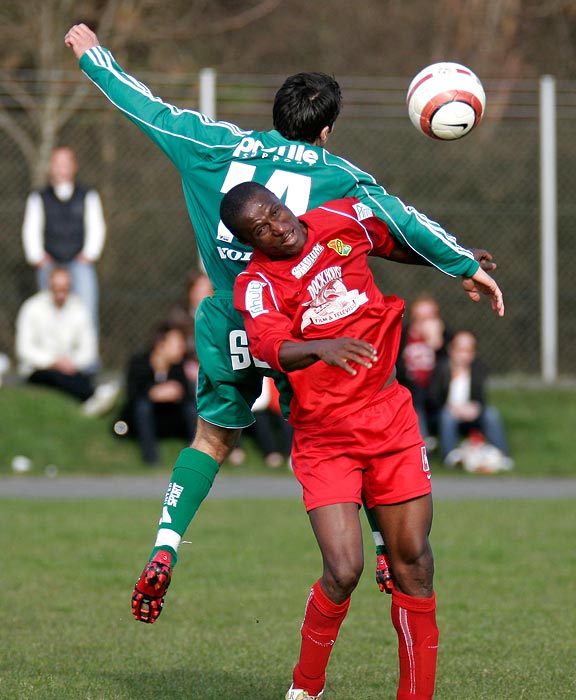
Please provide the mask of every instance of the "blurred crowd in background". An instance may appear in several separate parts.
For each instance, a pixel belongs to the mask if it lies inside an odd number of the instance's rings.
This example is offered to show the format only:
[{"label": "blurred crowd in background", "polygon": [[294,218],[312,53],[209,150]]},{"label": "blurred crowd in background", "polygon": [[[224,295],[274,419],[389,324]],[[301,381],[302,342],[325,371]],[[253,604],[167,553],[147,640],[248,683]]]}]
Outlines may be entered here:
[{"label": "blurred crowd in background", "polygon": [[[540,75],[556,76],[556,113],[559,149],[557,180],[559,373],[574,376],[572,347],[576,339],[572,262],[576,249],[572,231],[576,160],[576,11],[573,3],[502,2],[495,0],[471,5],[450,0],[385,5],[371,0],[358,7],[345,2],[260,0],[154,3],[108,0],[89,0],[77,5],[25,1],[3,8],[0,29],[0,201],[3,217],[0,275],[0,376],[48,385],[75,396],[86,416],[111,412],[117,436],[150,432],[151,419],[163,435],[162,405],[180,403],[179,432],[189,440],[197,364],[194,347],[193,318],[199,299],[211,292],[200,266],[177,175],[168,162],[85,81],[63,43],[64,32],[79,19],[93,25],[109,47],[167,101],[198,109],[202,68],[211,67],[217,72],[215,118],[269,129],[271,100],[282,76],[301,70],[320,70],[335,74],[344,89],[344,109],[329,147],[372,173],[395,194],[439,220],[466,245],[488,248],[499,265],[496,275],[507,299],[507,317],[501,324],[489,313],[470,315],[466,298],[454,299],[451,281],[430,273],[430,283],[418,271],[374,268],[381,289],[394,288],[410,305],[398,373],[412,391],[428,444],[448,463],[455,460],[454,436],[478,439],[478,431],[508,457],[502,429],[486,398],[487,373],[478,369],[477,351],[498,378],[536,377],[541,369],[540,204]],[[423,66],[442,59],[468,64],[482,79],[487,95],[487,113],[481,127],[461,142],[445,144],[421,137],[407,120],[405,97],[410,78]],[[290,438],[278,417],[273,387],[267,386],[256,407],[255,435],[270,467],[286,463]],[[157,445],[140,440],[143,460],[157,463]],[[395,46],[382,41],[382,27],[394,27]],[[264,424],[276,440],[271,448],[262,438]],[[241,443],[233,458],[240,464],[245,457]],[[450,387],[449,377],[467,378]]]},{"label": "blurred crowd in background", "polygon": [[[14,352],[19,379],[32,384],[48,386],[79,400],[82,413],[87,417],[116,413],[111,422],[113,431],[118,438],[136,438],[143,463],[152,466],[160,464],[158,440],[167,437],[181,438],[187,444],[193,440],[196,427],[196,391],[199,367],[195,336],[195,318],[201,300],[214,293],[208,276],[200,270],[189,273],[184,294],[158,319],[130,356],[123,375],[101,382],[102,369],[99,350],[98,280],[96,266],[105,244],[106,224],[98,191],[77,181],[78,164],[75,152],[68,146],[55,148],[49,161],[46,185],[28,195],[22,227],[22,243],[26,260],[34,269],[38,290],[23,303],[17,314]],[[445,465],[467,467],[466,451],[484,449],[484,458],[470,470],[496,471],[512,467],[498,410],[486,402],[486,369],[477,357],[477,338],[473,332],[465,329],[454,331],[445,325],[437,299],[428,293],[415,297],[408,311],[398,361],[398,380],[410,389],[429,453],[438,450]],[[228,460],[232,465],[241,466],[247,457],[242,443],[248,437],[254,441],[270,469],[289,465],[292,429],[281,416],[278,393],[273,381],[266,377],[261,395],[254,405],[255,423],[244,435]],[[486,456],[486,447],[492,449],[490,462]]]}]

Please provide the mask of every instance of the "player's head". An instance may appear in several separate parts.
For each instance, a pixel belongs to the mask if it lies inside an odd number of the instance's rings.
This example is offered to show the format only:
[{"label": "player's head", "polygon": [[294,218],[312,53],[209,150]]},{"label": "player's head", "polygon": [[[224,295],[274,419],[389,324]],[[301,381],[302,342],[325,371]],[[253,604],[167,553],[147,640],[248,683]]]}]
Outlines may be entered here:
[{"label": "player's head", "polygon": [[340,86],[334,78],[323,73],[310,72],[296,74],[287,78],[276,94],[273,107],[273,121],[274,127],[281,135],[290,140],[301,141],[314,144],[323,145],[339,114],[342,100]]},{"label": "player's head", "polygon": [[256,182],[246,182],[235,186],[226,194],[221,203],[220,216],[223,223],[240,241],[260,250],[270,258],[282,259],[294,256],[302,250],[307,238],[307,232],[296,216],[269,190]]}]

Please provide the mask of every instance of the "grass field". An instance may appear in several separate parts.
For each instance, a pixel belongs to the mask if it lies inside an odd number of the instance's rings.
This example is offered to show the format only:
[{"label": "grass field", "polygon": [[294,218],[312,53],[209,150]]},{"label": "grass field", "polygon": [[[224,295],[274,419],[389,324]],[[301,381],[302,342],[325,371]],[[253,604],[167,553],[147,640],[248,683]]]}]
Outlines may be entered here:
[{"label": "grass field", "polygon": [[[0,474],[10,473],[10,465],[14,455],[26,455],[34,464],[33,474],[42,475],[47,465],[56,465],[61,474],[81,473],[126,474],[149,471],[140,461],[136,444],[130,440],[121,440],[113,436],[111,428],[114,414],[93,420],[83,417],[74,401],[49,390],[27,386],[8,386],[0,389],[0,418],[2,426],[0,437]],[[513,474],[521,476],[575,476],[572,436],[576,422],[576,390],[559,388],[546,390],[532,389],[502,389],[491,393],[492,402],[501,410],[516,466]],[[223,470],[241,473],[273,472],[266,468],[258,452],[251,448],[247,463],[238,469],[224,465]],[[176,440],[161,442],[162,460],[166,469],[170,469],[178,452],[184,445]],[[432,467],[438,475],[445,471],[433,456]]]},{"label": "grass field", "polygon": [[[163,615],[153,627],[135,622],[130,615],[130,594],[153,539],[151,512],[157,504],[135,501],[32,502],[3,500],[0,509],[2,564],[0,697],[15,700],[280,700],[286,691],[299,645],[299,627],[308,590],[321,571],[319,557],[300,501],[207,501],[187,534],[193,545],[184,545]],[[575,697],[574,584],[576,577],[573,501],[456,502],[437,502],[432,541],[436,555],[438,614],[441,636],[436,700],[564,700]],[[367,566],[330,662],[325,700],[394,700],[396,679],[396,637],[388,617],[390,601],[373,583],[371,545],[366,539]]]}]

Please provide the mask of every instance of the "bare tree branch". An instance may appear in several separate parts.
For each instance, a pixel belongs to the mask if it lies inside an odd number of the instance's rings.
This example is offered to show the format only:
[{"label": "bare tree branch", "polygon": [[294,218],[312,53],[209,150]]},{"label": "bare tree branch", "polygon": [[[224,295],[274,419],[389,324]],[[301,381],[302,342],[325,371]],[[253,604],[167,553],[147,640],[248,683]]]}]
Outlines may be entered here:
[{"label": "bare tree branch", "polygon": [[25,158],[30,168],[34,161],[36,150],[33,140],[29,134],[14,120],[7,114],[5,110],[0,110],[0,128],[7,132],[18,146]]},{"label": "bare tree branch", "polygon": [[[218,35],[240,30],[262,19],[276,10],[281,5],[281,0],[262,0],[259,4],[235,15],[217,20],[209,23],[203,22],[197,22],[193,33],[197,36]],[[165,39],[190,38],[190,24],[184,21],[173,27],[164,27],[154,31],[154,39]]]},{"label": "bare tree branch", "polygon": [[37,108],[37,102],[35,98],[23,89],[23,85],[21,81],[15,80],[12,75],[4,74],[0,78],[0,87],[23,109],[32,113]]},{"label": "bare tree branch", "polygon": [[[81,82],[75,88],[70,98],[66,100],[59,113],[57,125],[59,130],[72,118],[90,91],[90,85],[85,82]],[[119,6],[126,4],[119,0],[108,0],[102,12],[99,24],[97,30],[99,38],[105,43],[106,37],[112,32],[119,9]]]}]

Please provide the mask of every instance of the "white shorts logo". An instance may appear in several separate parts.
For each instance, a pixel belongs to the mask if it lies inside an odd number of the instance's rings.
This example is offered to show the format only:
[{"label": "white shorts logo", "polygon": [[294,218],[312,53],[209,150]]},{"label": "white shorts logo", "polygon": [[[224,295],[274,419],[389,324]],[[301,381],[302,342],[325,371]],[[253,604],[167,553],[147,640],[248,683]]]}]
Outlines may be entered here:
[{"label": "white shorts logo", "polygon": [[422,467],[423,471],[425,472],[428,479],[432,478],[431,477],[430,472],[430,468],[427,455],[426,448],[427,447],[423,446],[421,447]]}]

